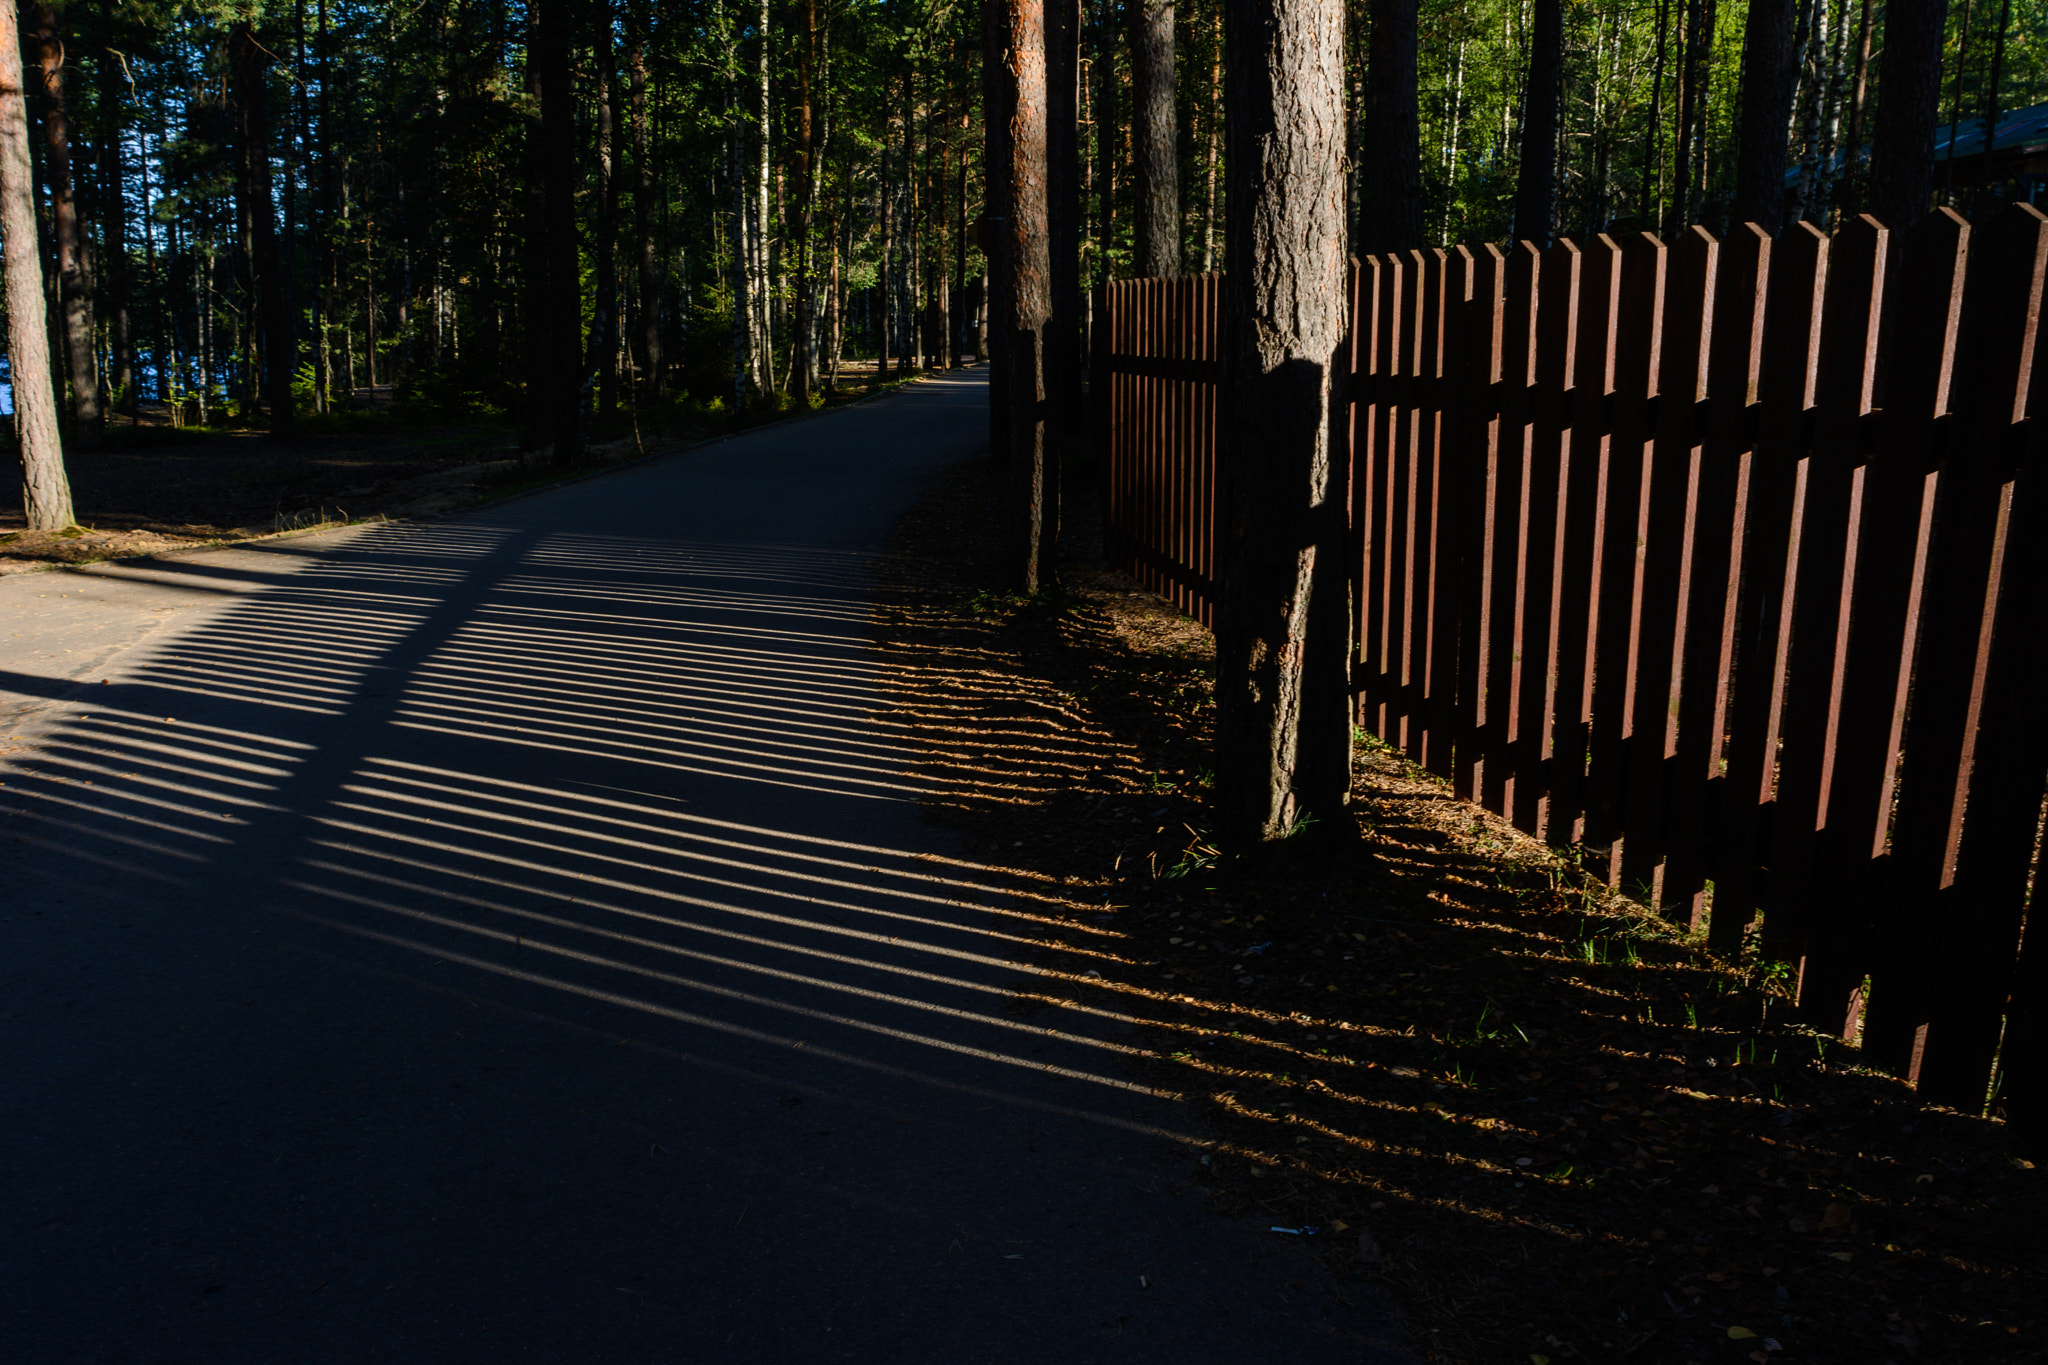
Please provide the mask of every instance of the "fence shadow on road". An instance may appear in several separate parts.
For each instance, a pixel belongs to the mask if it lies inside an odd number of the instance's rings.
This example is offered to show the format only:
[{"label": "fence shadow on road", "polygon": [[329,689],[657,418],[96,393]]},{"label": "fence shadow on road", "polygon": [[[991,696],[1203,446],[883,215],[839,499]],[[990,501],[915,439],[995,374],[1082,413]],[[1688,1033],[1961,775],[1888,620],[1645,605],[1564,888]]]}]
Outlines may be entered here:
[{"label": "fence shadow on road", "polygon": [[[867,633],[868,560],[780,545],[702,545],[548,533],[485,521],[370,528],[79,696],[8,772],[0,811],[46,882],[89,886],[106,914],[173,898],[294,921],[305,949],[401,976],[433,965],[434,988],[505,996],[515,1008],[547,1015],[550,998],[600,1003],[646,1023],[641,1040],[733,1065],[730,1049],[798,1049],[854,1069],[1137,1127],[1125,1016],[1112,1005],[1072,1005],[1054,1025],[1011,1009],[1017,965],[1060,897],[1052,877],[930,853],[916,803],[973,774],[922,775],[904,765],[901,719],[875,713]],[[1075,976],[1094,970],[1085,947],[1066,955]]]}]

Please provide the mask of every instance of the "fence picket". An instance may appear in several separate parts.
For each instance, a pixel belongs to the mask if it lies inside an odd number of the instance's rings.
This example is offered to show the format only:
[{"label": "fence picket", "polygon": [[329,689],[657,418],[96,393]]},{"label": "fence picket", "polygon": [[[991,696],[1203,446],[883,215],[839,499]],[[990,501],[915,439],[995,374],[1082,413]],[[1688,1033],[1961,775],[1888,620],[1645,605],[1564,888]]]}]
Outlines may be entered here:
[{"label": "fence picket", "polygon": [[[2014,421],[2024,409],[2038,296],[2033,289],[2015,289],[2017,281],[2034,282],[2042,270],[2046,219],[2026,205],[1972,240],[1958,333],[1952,406],[1956,430],[1945,453],[1934,510],[1941,529],[1930,545],[1909,716],[1901,745],[1908,761],[1892,823],[1896,829],[1886,873],[1878,884],[1872,974],[1886,983],[1866,1022],[1865,1047],[1873,1062],[1919,1082],[1930,1028],[1933,978],[1951,922],[1976,912],[1953,897],[1954,857],[1967,810],[2006,798],[1990,788],[1970,800],[2002,558],[2010,544],[2006,522]],[[1929,1090],[1983,1096],[1989,1075],[1966,1067],[1947,1072],[1939,1058]]]},{"label": "fence picket", "polygon": [[1889,232],[1866,215],[1838,230],[1830,246],[1814,404],[1814,425],[1796,534],[1798,547],[1782,720],[1779,777],[1771,827],[1761,952],[1768,961],[1803,964],[1808,946],[1813,863],[1835,748],[1842,637],[1849,623],[1844,609],[1851,552],[1850,523],[1861,460],[1862,427],[1871,408]]},{"label": "fence picket", "polygon": [[1628,732],[1634,706],[1632,661],[1637,637],[1637,597],[1641,562],[1643,477],[1654,416],[1655,358],[1662,344],[1666,252],[1653,236],[1638,233],[1621,244],[1622,301],[1617,310],[1617,343],[1611,428],[1603,476],[1603,516],[1612,530],[1602,538],[1583,838],[1590,849],[1606,849],[1609,884],[1619,884],[1622,865],[1613,847],[1624,833],[1622,799]]},{"label": "fence picket", "polygon": [[1582,839],[1590,731],[1595,611],[1602,538],[1609,531],[1603,511],[1603,472],[1608,446],[1605,416],[1614,378],[1621,253],[1613,239],[1596,235],[1579,253],[1575,329],[1576,353],[1572,362],[1567,439],[1561,477],[1564,505],[1558,561],[1555,682],[1551,713],[1552,740],[1548,776],[1547,836],[1555,843]]},{"label": "fence picket", "polygon": [[1855,531],[1855,564],[1835,754],[1814,875],[1830,894],[1816,898],[1813,941],[1801,989],[1801,1007],[1819,1026],[1852,1038],[1858,1029],[1870,959],[1863,924],[1880,862],[1885,860],[1912,658],[1917,642],[1933,508],[1935,422],[1947,412],[1969,237],[1968,224],[1946,209],[1931,216],[1910,232],[1898,253],[1901,270],[1880,353],[1878,380],[1882,419],[1877,447],[1865,461]]},{"label": "fence picket", "polygon": [[1696,450],[1682,619],[1676,730],[1665,822],[1665,879],[1674,889],[1665,902],[1671,913],[1690,927],[1699,927],[1705,911],[1706,863],[1721,794],[1729,680],[1734,650],[1735,602],[1751,438],[1771,256],[1771,237],[1748,223],[1721,246],[1715,282],[1710,286],[1711,320],[1705,393],[1707,415]]},{"label": "fence picket", "polygon": [[1794,523],[1802,481],[1803,421],[1814,400],[1828,239],[1809,224],[1789,227],[1773,244],[1757,394],[1757,434],[1750,458],[1743,512],[1733,675],[1730,684],[1726,770],[1709,872],[1716,879],[1708,942],[1716,954],[1734,958],[1753,919],[1766,858],[1764,821],[1773,801],[1789,641],[1789,604],[1794,586]]}]

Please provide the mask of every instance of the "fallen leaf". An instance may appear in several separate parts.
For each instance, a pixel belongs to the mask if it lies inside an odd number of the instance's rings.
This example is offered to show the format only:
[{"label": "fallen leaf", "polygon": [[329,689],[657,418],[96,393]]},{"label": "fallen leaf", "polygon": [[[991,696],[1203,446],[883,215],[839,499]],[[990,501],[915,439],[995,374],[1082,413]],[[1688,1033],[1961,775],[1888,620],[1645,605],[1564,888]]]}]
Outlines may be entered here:
[{"label": "fallen leaf", "polygon": [[1838,1251],[1829,1254],[1831,1258],[1844,1262],[1850,1262],[1853,1258],[1853,1253],[1846,1251]]},{"label": "fallen leaf", "polygon": [[1740,1326],[1732,1326],[1727,1329],[1727,1335],[1729,1339],[1738,1340],[1754,1339],[1758,1335],[1750,1329]]},{"label": "fallen leaf", "polygon": [[1839,1202],[1832,1202],[1827,1207],[1821,1221],[1821,1226],[1825,1229],[1838,1229],[1848,1225],[1852,1218],[1852,1211],[1846,1204]]}]

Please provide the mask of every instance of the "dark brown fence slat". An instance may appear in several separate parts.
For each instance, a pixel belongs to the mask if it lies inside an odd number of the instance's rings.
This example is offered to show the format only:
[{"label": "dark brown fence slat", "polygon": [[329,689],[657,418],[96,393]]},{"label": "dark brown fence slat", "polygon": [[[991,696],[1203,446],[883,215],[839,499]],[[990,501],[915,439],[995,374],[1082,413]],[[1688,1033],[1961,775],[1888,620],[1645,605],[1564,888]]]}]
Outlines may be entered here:
[{"label": "dark brown fence slat", "polygon": [[1655,358],[1662,344],[1666,252],[1650,234],[1636,234],[1622,243],[1622,302],[1619,306],[1612,424],[1603,480],[1602,518],[1609,529],[1602,539],[1584,828],[1588,848],[1609,850],[1609,882],[1619,884],[1621,867],[1611,848],[1623,833],[1622,790],[1634,685],[1631,663],[1637,637],[1637,588],[1641,565],[1641,500],[1656,381]]},{"label": "dark brown fence slat", "polygon": [[1596,596],[1601,538],[1606,531],[1601,509],[1602,475],[1607,446],[1604,415],[1613,384],[1621,253],[1613,239],[1596,235],[1579,253],[1575,340],[1567,437],[1561,481],[1564,501],[1557,588],[1555,684],[1551,710],[1552,739],[1548,781],[1547,837],[1556,844],[1581,839],[1589,748]]},{"label": "dark brown fence slat", "polygon": [[[1948,919],[1922,1073],[1941,1093],[1962,1092],[1961,1076],[1998,1038],[2001,1011],[2005,1028],[1997,1059],[2003,1075],[2003,1102],[2011,1122],[2033,1136],[2048,1130],[2048,934],[2027,933],[2018,965],[2010,974],[1988,970],[2024,913],[2039,927],[2040,895],[2028,906],[2029,888],[2038,882],[2035,841],[2048,784],[2048,664],[2048,568],[2048,319],[2037,293],[2031,377],[2026,398],[2027,435],[2010,485],[2008,522],[1979,731],[1992,739],[1979,750],[1951,897],[1971,912]],[[1998,999],[2000,975],[2012,982],[2009,1002]]]},{"label": "dark brown fence slat", "polygon": [[1448,768],[1447,708],[1438,688],[1448,677],[1431,671],[1439,631],[1450,624],[1437,619],[1437,580],[1443,572],[1442,515],[1443,366],[1445,275],[1443,251],[1416,252],[1420,329],[1417,359],[1420,398],[1417,419],[1417,577],[1413,594],[1414,630],[1406,667],[1407,684],[1418,700],[1409,743],[1410,757],[1424,766]]},{"label": "dark brown fence slat", "polygon": [[1449,687],[1452,790],[1463,800],[1471,799],[1479,781],[1479,647],[1485,600],[1485,510],[1489,424],[1484,405],[1493,380],[1494,321],[1500,316],[1493,290],[1493,272],[1483,253],[1460,247],[1451,251],[1444,270],[1448,302],[1444,324],[1444,386],[1450,395],[1450,412],[1444,426],[1444,468],[1454,472],[1446,499],[1446,558],[1457,566],[1445,590],[1453,610],[1444,650],[1457,663]]},{"label": "dark brown fence slat", "polygon": [[1521,609],[1517,629],[1520,672],[1517,681],[1515,761],[1516,778],[1511,818],[1518,827],[1542,838],[1553,701],[1553,662],[1556,644],[1558,523],[1562,499],[1563,450],[1575,356],[1580,257],[1576,246],[1562,242],[1543,254],[1534,292],[1536,308],[1528,376],[1532,388],[1525,409],[1528,421],[1524,451]]},{"label": "dark brown fence slat", "polygon": [[1412,659],[1416,638],[1413,612],[1418,561],[1416,540],[1417,504],[1421,483],[1417,464],[1421,450],[1418,423],[1421,312],[1420,275],[1416,253],[1394,257],[1403,283],[1394,316],[1392,365],[1399,384],[1400,399],[1393,405],[1388,475],[1391,511],[1388,548],[1388,652],[1393,662],[1389,738],[1406,750],[1412,743],[1409,731],[1415,709],[1412,694]]},{"label": "dark brown fence slat", "polygon": [[1732,959],[1754,917],[1765,853],[1762,841],[1764,817],[1773,797],[1787,652],[1792,530],[1803,449],[1803,420],[1813,402],[1828,240],[1810,224],[1791,226],[1773,242],[1757,400],[1757,437],[1750,458],[1744,511],[1733,673],[1730,688],[1726,769],[1709,871],[1716,883],[1708,940],[1711,951]]},{"label": "dark brown fence slat", "polygon": [[1359,640],[1367,685],[1365,727],[1376,736],[1386,738],[1389,701],[1386,683],[1389,673],[1385,617],[1388,493],[1386,469],[1390,456],[1386,427],[1391,385],[1387,381],[1386,367],[1391,349],[1390,333],[1400,291],[1399,268],[1386,256],[1370,257],[1372,284],[1369,296],[1362,301],[1359,344],[1369,379],[1366,386],[1368,401],[1361,416],[1362,442],[1352,473],[1358,482],[1357,505],[1363,577],[1359,586]]},{"label": "dark brown fence slat", "polygon": [[1489,703],[1490,667],[1489,615],[1494,597],[1491,566],[1494,544],[1494,489],[1500,419],[1494,403],[1501,370],[1501,333],[1506,259],[1499,250],[1487,244],[1471,254],[1471,282],[1466,314],[1463,362],[1468,430],[1463,454],[1470,480],[1471,552],[1468,562],[1468,601],[1460,624],[1460,656],[1468,661],[1460,681],[1461,723],[1453,788],[1461,799],[1480,800],[1487,781],[1487,732],[1496,708]]},{"label": "dark brown fence slat", "polygon": [[1522,605],[1525,503],[1523,495],[1530,416],[1530,383],[1536,291],[1540,276],[1540,254],[1531,243],[1511,243],[1502,260],[1503,284],[1499,352],[1495,381],[1499,413],[1488,471],[1490,502],[1487,529],[1487,610],[1485,626],[1484,712],[1481,739],[1484,764],[1478,801],[1489,809],[1507,816],[1512,810],[1516,776],[1516,728],[1519,682],[1517,629]]},{"label": "dark brown fence slat", "polygon": [[1701,924],[1707,854],[1713,835],[1710,822],[1721,794],[1729,678],[1734,652],[1735,595],[1748,449],[1753,430],[1751,405],[1757,394],[1765,295],[1768,290],[1771,238],[1753,225],[1742,225],[1721,248],[1712,293],[1704,431],[1696,454],[1683,615],[1676,735],[1665,819],[1666,911],[1692,928]]},{"label": "dark brown fence slat", "polygon": [[1866,215],[1838,230],[1830,246],[1815,394],[1814,434],[1801,499],[1787,669],[1780,733],[1779,779],[1773,805],[1761,951],[1768,960],[1803,964],[1809,937],[1813,861],[1833,755],[1840,638],[1846,627],[1843,578],[1850,542],[1849,527],[1859,459],[1859,426],[1871,408],[1888,232]]},{"label": "dark brown fence slat", "polygon": [[2038,290],[2048,250],[2048,219],[2022,205],[1972,236],[1959,326],[1951,406],[1957,430],[1941,470],[1934,512],[1940,529],[1930,545],[1909,716],[1901,744],[1907,763],[1896,808],[1889,864],[1876,889],[1871,977],[1879,983],[1865,1029],[1865,1055],[1948,1099],[1981,1104],[1989,1083],[1988,1050],[1938,1053],[1933,1072],[1922,1076],[1937,970],[1949,952],[1962,947],[1974,960],[1982,980],[1989,963],[2012,959],[2018,925],[2002,946],[1964,930],[1955,942],[1945,930],[1967,917],[2004,918],[1982,903],[1960,901],[1954,894],[1955,857],[1968,811],[2009,799],[2006,792],[1973,784],[1994,620],[2007,550],[2014,424],[2023,413],[2039,311]]},{"label": "dark brown fence slat", "polygon": [[1667,914],[1689,903],[1693,888],[1665,884],[1659,875],[1664,845],[1664,819],[1671,752],[1675,735],[1674,654],[1682,645],[1682,588],[1688,545],[1687,514],[1698,438],[1694,409],[1700,398],[1718,245],[1700,228],[1690,229],[1671,250],[1665,302],[1665,327],[1659,356],[1657,430],[1646,465],[1637,646],[1633,663],[1633,702],[1624,809],[1623,887],[1631,894]]},{"label": "dark brown fence slat", "polygon": [[1878,862],[1885,859],[1902,730],[1918,629],[1932,512],[1930,456],[1936,421],[1947,409],[1968,247],[1969,226],[1953,212],[1941,211],[1914,227],[1900,251],[1880,357],[1879,388],[1883,424],[1877,452],[1864,465],[1855,537],[1852,603],[1835,740],[1836,751],[1816,864],[1816,882],[1829,890],[1814,903],[1814,930],[1802,983],[1801,1007],[1818,1026],[1853,1038],[1858,1027],[1870,957],[1866,929]]}]

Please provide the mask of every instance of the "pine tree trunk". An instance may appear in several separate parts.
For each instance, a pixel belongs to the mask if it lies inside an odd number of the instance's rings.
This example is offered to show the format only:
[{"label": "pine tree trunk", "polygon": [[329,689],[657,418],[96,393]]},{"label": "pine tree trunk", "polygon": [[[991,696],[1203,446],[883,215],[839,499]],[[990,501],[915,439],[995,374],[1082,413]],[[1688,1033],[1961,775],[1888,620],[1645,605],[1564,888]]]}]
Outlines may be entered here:
[{"label": "pine tree trunk", "polygon": [[1114,278],[1117,175],[1116,142],[1120,119],[1116,65],[1116,42],[1120,28],[1114,21],[1114,0],[1102,0],[1096,30],[1094,117],[1097,137],[1096,162],[1098,289]]},{"label": "pine tree trunk", "polygon": [[1078,138],[1080,0],[1046,0],[1047,100],[1047,210],[1050,300],[1046,336],[1045,382],[1059,426],[1051,435],[1054,449],[1071,449],[1078,438],[1082,376],[1080,362],[1080,249],[1084,232],[1081,217]]},{"label": "pine tree trunk", "polygon": [[24,479],[23,497],[27,523],[32,530],[64,530],[75,521],[58,422],[49,348],[21,47],[15,6],[0,0],[0,246],[6,303],[9,379]]},{"label": "pine tree trunk", "polygon": [[794,392],[801,403],[809,404],[815,366],[813,342],[814,289],[811,250],[816,147],[813,101],[813,79],[819,33],[815,0],[804,0],[804,27],[798,59],[798,92],[794,155],[796,164],[795,206],[791,228],[795,245],[795,327]]},{"label": "pine tree trunk", "polygon": [[1011,179],[1010,114],[1015,95],[1003,73],[1003,60],[1011,45],[1009,0],[981,0],[984,127],[984,256],[982,332],[978,348],[990,361],[989,431],[991,456],[998,467],[1007,469],[1011,463],[1011,405],[1008,326],[1005,311],[1008,291],[1000,285],[1008,273],[1007,251],[1010,235],[1008,191]]},{"label": "pine tree trunk", "polygon": [[764,392],[774,392],[773,339],[768,257],[771,227],[770,196],[771,157],[770,10],[768,0],[760,0],[757,21],[757,111],[752,293],[756,309],[754,348],[758,387]]},{"label": "pine tree trunk", "polygon": [[1785,200],[1783,178],[1786,167],[1785,131],[1794,100],[1794,0],[1749,0],[1744,39],[1735,194],[1730,214],[1735,223],[1752,222],[1774,235],[1783,227]]},{"label": "pine tree trunk", "polygon": [[1886,226],[1903,233],[1929,211],[1933,187],[1933,151],[1941,70],[1946,0],[1889,0],[1879,78],[1880,98],[1875,118],[1869,199],[1870,213]]},{"label": "pine tree trunk", "polygon": [[32,22],[30,36],[40,73],[46,156],[43,170],[50,192],[51,229],[54,240],[57,294],[63,346],[68,370],[75,443],[82,449],[96,449],[102,440],[103,416],[94,348],[95,322],[93,315],[88,236],[79,217],[71,163],[69,114],[62,73],[65,52],[55,12],[46,4],[23,5],[23,16]]},{"label": "pine tree trunk", "polygon": [[1181,269],[1181,213],[1178,174],[1175,66],[1174,0],[1133,0],[1132,9],[1135,25],[1132,56],[1134,86],[1135,270],[1140,279],[1177,275]]},{"label": "pine tree trunk", "polygon": [[292,377],[296,366],[296,346],[287,309],[273,205],[270,146],[271,129],[267,85],[268,58],[245,23],[237,27],[232,45],[240,125],[242,191],[261,334],[263,397],[269,413],[272,436],[289,436],[293,427]]},{"label": "pine tree trunk", "polygon": [[1370,44],[1370,73],[1364,134],[1360,148],[1361,176],[1357,247],[1361,253],[1407,250],[1423,245],[1417,75],[1417,0],[1374,0]]},{"label": "pine tree trunk", "polygon": [[1534,0],[1515,208],[1514,237],[1547,246],[1551,238],[1555,205],[1563,52],[1562,0]]},{"label": "pine tree trunk", "polygon": [[599,210],[594,228],[595,277],[593,282],[598,316],[606,321],[604,344],[593,352],[599,356],[597,408],[608,420],[616,415],[618,403],[618,370],[615,341],[616,299],[619,293],[617,251],[620,184],[615,133],[618,87],[615,58],[612,46],[610,6],[608,2],[597,5],[594,44],[597,72],[595,85]]},{"label": "pine tree trunk", "polygon": [[106,296],[111,354],[109,375],[111,386],[119,393],[122,410],[134,414],[138,397],[135,385],[124,190],[119,69],[109,51],[114,39],[111,0],[101,0],[98,19],[100,50],[95,54],[100,108],[99,171],[103,192],[102,220],[106,246],[102,285]]},{"label": "pine tree trunk", "polygon": [[660,318],[659,279],[652,217],[654,194],[647,102],[647,0],[628,0],[628,27],[631,115],[634,156],[634,235],[637,287],[634,330],[635,359],[646,398],[659,403],[666,389]]},{"label": "pine tree trunk", "polygon": [[1207,123],[1203,227],[1201,250],[1201,271],[1206,274],[1215,271],[1217,237],[1216,226],[1220,136],[1223,119],[1221,83],[1222,79],[1222,56],[1221,7],[1219,3],[1216,12],[1215,50],[1212,62]]},{"label": "pine tree trunk", "polygon": [[335,188],[331,91],[332,81],[328,0],[319,0],[316,13],[316,59],[320,82],[318,116],[319,140],[314,153],[320,166],[317,216],[313,231],[316,286],[319,300],[314,322],[317,341],[315,412],[329,411],[335,379],[332,340],[335,312],[337,261],[334,246]]},{"label": "pine tree trunk", "polygon": [[1223,446],[1222,588],[1217,639],[1217,780],[1219,835],[1233,848],[1246,849],[1286,837],[1312,818],[1333,827],[1348,792],[1350,708],[1345,476],[1332,443],[1337,361],[1345,333],[1344,121],[1342,11],[1317,0],[1227,0],[1226,374]]},{"label": "pine tree trunk", "polygon": [[1002,267],[996,290],[1002,296],[1010,378],[1008,475],[1009,497],[1008,575],[1015,589],[1030,595],[1053,585],[1059,511],[1057,421],[1048,420],[1046,372],[1047,326],[1051,314],[1048,196],[1046,27],[1041,0],[1001,0],[1007,40],[998,57],[999,116],[1006,125],[1003,199],[1008,212],[1003,226]]},{"label": "pine tree trunk", "polygon": [[529,398],[541,405],[541,429],[560,463],[575,459],[580,404],[576,401],[581,344],[578,246],[575,228],[574,197],[578,182],[572,74],[573,38],[569,0],[541,0],[530,59],[537,70],[541,217],[538,312],[529,320]]}]

